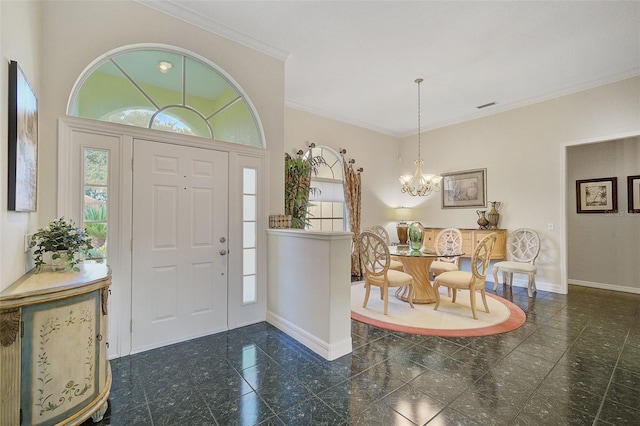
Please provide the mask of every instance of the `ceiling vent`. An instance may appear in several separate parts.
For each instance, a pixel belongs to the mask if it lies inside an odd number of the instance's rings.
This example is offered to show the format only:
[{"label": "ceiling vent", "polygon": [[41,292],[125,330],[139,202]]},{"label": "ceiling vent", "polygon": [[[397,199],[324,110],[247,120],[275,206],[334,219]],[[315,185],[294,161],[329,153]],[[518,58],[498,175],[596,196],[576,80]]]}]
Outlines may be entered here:
[{"label": "ceiling vent", "polygon": [[492,102],[475,107],[478,109],[481,109],[496,105],[496,101]]}]

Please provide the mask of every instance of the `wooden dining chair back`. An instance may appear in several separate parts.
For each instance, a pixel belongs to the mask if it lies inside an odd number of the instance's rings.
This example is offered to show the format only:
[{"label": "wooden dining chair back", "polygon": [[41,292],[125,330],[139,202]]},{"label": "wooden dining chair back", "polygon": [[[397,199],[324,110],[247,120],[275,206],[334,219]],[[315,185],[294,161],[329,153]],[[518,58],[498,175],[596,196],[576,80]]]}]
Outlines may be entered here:
[{"label": "wooden dining chair back", "polygon": [[437,236],[435,242],[435,250],[437,255],[440,256],[437,260],[433,261],[429,269],[431,277],[434,277],[444,272],[453,271],[457,271],[459,268],[459,256],[451,257],[445,257],[448,255],[460,254],[462,251],[462,234],[460,230],[456,228],[447,228],[440,231]]},{"label": "wooden dining chair back", "polygon": [[359,240],[360,257],[364,269],[365,277],[365,296],[362,308],[366,308],[370,293],[371,286],[379,286],[384,305],[384,314],[387,315],[388,311],[388,289],[392,287],[401,287],[410,286],[409,304],[413,308],[414,289],[412,276],[403,272],[390,269],[391,258],[388,245],[381,237],[370,231],[360,233]]},{"label": "wooden dining chair back", "polygon": [[507,239],[507,260],[496,263],[493,268],[494,286],[494,292],[498,286],[498,272],[502,272],[504,284],[511,286],[514,272],[527,275],[528,279],[527,288],[529,297],[532,297],[533,291],[537,291],[535,283],[535,276],[537,269],[535,265],[535,261],[540,251],[540,239],[538,234],[534,230],[526,228],[521,228],[512,232]]},{"label": "wooden dining chair back", "polygon": [[489,309],[486,301],[485,286],[486,276],[497,237],[497,233],[491,233],[481,240],[474,251],[471,261],[471,272],[461,271],[451,271],[442,273],[436,277],[433,287],[436,298],[436,303],[434,309],[437,310],[440,304],[439,286],[444,286],[452,289],[452,303],[455,303],[456,299],[457,290],[462,289],[469,290],[470,296],[470,302],[473,318],[477,320],[476,305],[476,292],[480,291],[485,310],[489,314]]},{"label": "wooden dining chair back", "polygon": [[[376,225],[368,230],[382,238],[387,246],[391,245],[390,241],[390,237],[388,232],[382,225]],[[404,271],[403,264],[396,258],[392,256],[389,268],[395,270]]]},{"label": "wooden dining chair back", "polygon": [[369,230],[379,236],[384,240],[386,245],[388,246],[391,244],[390,241],[390,237],[388,231],[383,226],[379,225],[375,225]]}]

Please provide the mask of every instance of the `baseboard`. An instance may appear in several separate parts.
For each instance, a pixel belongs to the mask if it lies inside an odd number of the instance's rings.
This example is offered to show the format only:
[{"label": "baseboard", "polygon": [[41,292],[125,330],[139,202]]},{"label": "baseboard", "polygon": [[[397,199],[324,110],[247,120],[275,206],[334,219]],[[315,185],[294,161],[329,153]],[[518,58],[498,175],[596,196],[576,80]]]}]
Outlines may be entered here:
[{"label": "baseboard", "polygon": [[330,344],[272,312],[267,311],[267,322],[274,326],[299,342],[324,358],[330,361],[352,352],[352,342],[351,337],[336,343]]},{"label": "baseboard", "polygon": [[585,281],[581,280],[569,279],[568,282],[570,284],[576,285],[593,288],[608,290],[624,292],[636,294],[640,294],[640,288],[629,287],[603,283]]},{"label": "baseboard", "polygon": [[[536,279],[536,287],[538,290],[545,291],[562,294],[566,294],[566,293],[559,284],[552,283],[544,281],[540,281]],[[527,288],[528,280],[525,275],[519,274],[513,274],[512,287],[518,287]],[[502,281],[502,277],[500,273],[499,280]],[[498,285],[499,286],[503,285],[501,281]]]}]

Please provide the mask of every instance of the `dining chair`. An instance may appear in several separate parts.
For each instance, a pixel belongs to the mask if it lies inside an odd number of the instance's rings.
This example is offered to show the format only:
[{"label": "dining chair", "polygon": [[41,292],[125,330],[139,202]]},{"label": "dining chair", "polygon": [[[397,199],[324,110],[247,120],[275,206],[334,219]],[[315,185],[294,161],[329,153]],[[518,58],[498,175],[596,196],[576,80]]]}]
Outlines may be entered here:
[{"label": "dining chair", "polygon": [[365,286],[366,290],[363,304],[363,308],[366,308],[370,293],[371,286],[379,286],[384,305],[384,315],[388,315],[388,288],[410,286],[409,299],[409,303],[412,309],[414,307],[413,302],[415,295],[413,284],[413,277],[406,273],[389,268],[391,260],[388,246],[382,238],[373,232],[365,231],[359,235],[359,245],[361,261],[364,268],[365,276]]},{"label": "dining chair", "polygon": [[[384,240],[386,245],[389,246],[391,245],[390,241],[390,237],[388,232],[383,226],[379,225],[375,225],[369,230],[379,236]],[[390,269],[401,271],[404,271],[404,266],[397,258],[391,257]]]},{"label": "dining chair", "polygon": [[[437,255],[440,256],[460,254],[462,250],[462,234],[460,230],[456,228],[447,228],[440,231],[437,236],[435,242],[435,250]],[[444,272],[455,271],[459,270],[459,256],[453,257],[439,257],[434,261],[432,263],[429,269],[430,275],[434,277]]]},{"label": "dining chair", "polygon": [[512,232],[507,239],[507,260],[496,263],[493,268],[494,286],[494,292],[498,286],[498,272],[502,272],[504,285],[512,286],[513,274],[516,273],[528,275],[528,296],[532,298],[532,292],[537,290],[535,282],[535,276],[537,269],[535,265],[535,261],[540,251],[540,240],[539,236],[534,230],[527,228],[521,228]]},{"label": "dining chair", "polygon": [[486,276],[497,237],[497,233],[491,233],[481,240],[478,244],[474,252],[471,262],[471,272],[461,271],[454,271],[444,272],[436,277],[433,286],[436,299],[434,310],[437,310],[441,301],[439,293],[439,287],[444,286],[452,290],[452,303],[455,303],[458,289],[464,289],[469,290],[470,296],[470,302],[473,318],[477,320],[476,307],[476,291],[480,291],[485,310],[489,314],[489,309],[486,301],[485,286]]}]

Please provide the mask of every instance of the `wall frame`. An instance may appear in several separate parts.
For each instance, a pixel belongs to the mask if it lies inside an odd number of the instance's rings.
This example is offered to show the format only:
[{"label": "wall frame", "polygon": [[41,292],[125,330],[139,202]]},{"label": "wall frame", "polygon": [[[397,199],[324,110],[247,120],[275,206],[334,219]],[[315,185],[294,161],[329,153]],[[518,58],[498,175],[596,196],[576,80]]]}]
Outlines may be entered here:
[{"label": "wall frame", "polygon": [[442,208],[463,208],[486,207],[487,203],[486,192],[486,168],[476,169],[442,174]]},{"label": "wall frame", "polygon": [[628,201],[628,213],[640,213],[640,175],[636,175],[634,176],[627,176]]},{"label": "wall frame", "polygon": [[16,61],[9,61],[8,102],[8,210],[24,212],[31,212],[36,211],[37,193],[38,112],[37,99],[34,92]]},{"label": "wall frame", "polygon": [[617,177],[604,178],[581,180],[576,180],[576,193],[577,213],[617,213]]}]

